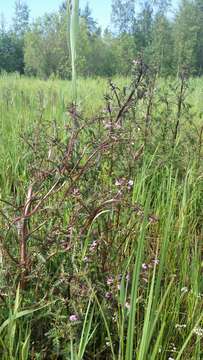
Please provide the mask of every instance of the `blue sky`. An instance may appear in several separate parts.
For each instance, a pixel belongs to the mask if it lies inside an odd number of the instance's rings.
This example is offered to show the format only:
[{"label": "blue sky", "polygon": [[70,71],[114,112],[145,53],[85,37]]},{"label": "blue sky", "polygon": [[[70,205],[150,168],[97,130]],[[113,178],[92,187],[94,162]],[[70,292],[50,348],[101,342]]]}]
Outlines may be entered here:
[{"label": "blue sky", "polygon": [[[102,27],[103,29],[107,27],[110,22],[111,8],[111,0],[88,0],[93,16],[96,20]],[[31,11],[31,19],[42,15],[46,12],[50,12],[55,10],[59,8],[59,7],[63,0],[28,0],[26,1]],[[14,11],[15,0],[0,0],[0,14],[3,13],[7,24],[11,23]],[[84,7],[87,2],[87,0],[80,0],[80,7]],[[178,0],[173,0],[173,4],[177,4]]]},{"label": "blue sky", "polygon": [[[92,13],[94,17],[98,22],[104,28],[108,26],[110,21],[111,7],[111,0],[88,0],[91,9],[92,9]],[[42,15],[46,12],[50,12],[59,8],[59,7],[63,0],[28,0],[24,2],[26,2],[31,10],[31,17],[34,18]],[[7,24],[11,23],[14,11],[15,0],[0,0],[0,14],[3,13]],[[87,2],[87,0],[80,0],[80,7],[84,7]]]}]

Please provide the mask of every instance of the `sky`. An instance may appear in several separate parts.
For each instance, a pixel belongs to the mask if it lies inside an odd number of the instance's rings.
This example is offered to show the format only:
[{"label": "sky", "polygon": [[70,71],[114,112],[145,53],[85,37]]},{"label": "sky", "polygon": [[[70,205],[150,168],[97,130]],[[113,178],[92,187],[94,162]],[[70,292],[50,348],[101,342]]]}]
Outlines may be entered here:
[{"label": "sky", "polygon": [[[88,2],[92,11],[93,16],[98,23],[103,29],[107,27],[110,22],[111,6],[111,0],[88,0]],[[62,2],[62,0],[24,0],[30,8],[31,12],[31,19],[42,15],[46,12],[50,12],[58,9]],[[0,14],[3,13],[7,24],[11,23],[14,12],[14,8],[15,0],[0,0]],[[80,0],[80,7],[83,8],[87,2],[87,0]]]},{"label": "sky", "polygon": [[[88,2],[92,11],[92,14],[94,18],[98,23],[104,29],[110,24],[111,8],[111,0],[80,0],[80,7],[83,8],[86,4]],[[31,18],[35,18],[42,15],[46,12],[51,12],[58,9],[61,4],[63,0],[24,0],[28,5],[31,11]],[[12,22],[12,18],[14,13],[15,0],[0,0],[0,16],[3,12],[7,26]],[[177,6],[178,0],[173,0],[173,4]]]}]

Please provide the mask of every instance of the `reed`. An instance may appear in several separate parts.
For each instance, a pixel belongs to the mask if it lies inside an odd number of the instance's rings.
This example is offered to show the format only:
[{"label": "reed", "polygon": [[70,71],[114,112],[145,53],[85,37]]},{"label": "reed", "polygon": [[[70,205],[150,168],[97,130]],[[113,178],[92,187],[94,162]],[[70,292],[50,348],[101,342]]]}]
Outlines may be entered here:
[{"label": "reed", "polygon": [[77,73],[76,69],[77,51],[77,45],[79,30],[79,0],[67,0],[67,13],[68,35],[68,45],[71,57],[72,77],[72,92],[73,100],[76,104],[77,100]]}]

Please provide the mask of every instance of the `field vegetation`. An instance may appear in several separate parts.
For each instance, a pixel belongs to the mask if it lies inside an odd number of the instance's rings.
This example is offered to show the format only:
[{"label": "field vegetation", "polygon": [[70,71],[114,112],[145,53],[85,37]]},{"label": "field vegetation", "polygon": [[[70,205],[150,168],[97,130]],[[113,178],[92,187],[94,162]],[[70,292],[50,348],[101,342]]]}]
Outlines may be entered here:
[{"label": "field vegetation", "polygon": [[157,80],[154,73],[139,58],[133,65],[131,78],[118,78],[108,82],[102,79],[78,80],[78,104],[76,108],[71,102],[71,84],[53,79],[47,82],[10,75],[3,75],[0,80],[0,107],[1,157],[0,161],[1,281],[0,349],[1,359],[168,359],[202,359],[201,341],[203,332],[202,301],[203,292],[202,269],[202,120],[201,98],[203,89],[202,79],[188,79],[185,73],[177,80]]},{"label": "field vegetation", "polygon": [[[0,79],[0,333],[0,359],[5,360],[94,360],[201,360],[203,356],[202,344],[203,332],[203,259],[202,254],[203,224],[203,174],[202,151],[203,135],[202,78],[196,76],[202,74],[201,22],[202,6],[201,1],[183,1],[174,20],[167,19],[168,2],[144,3],[141,14],[136,20],[134,1],[112,0],[112,22],[119,33],[112,35],[111,42],[132,49],[139,44],[137,35],[146,35],[145,30],[139,33],[140,26],[152,23],[148,35],[156,34],[155,38],[144,38],[145,48],[129,56],[126,71],[104,72],[112,77],[77,78],[81,73],[80,65],[89,64],[87,53],[82,61],[78,33],[84,23],[93,51],[95,42],[105,42],[105,37],[98,30],[86,7],[86,17],[79,10],[79,0],[63,3],[56,20],[63,18],[67,26],[68,63],[61,57],[64,66],[71,74],[72,82],[61,80],[56,68],[47,81],[31,77],[27,78],[23,73],[48,77],[41,73],[27,72],[26,64],[29,47],[31,59],[37,48],[32,41],[44,36],[35,27],[29,28],[28,18],[29,12],[26,4],[16,3],[15,29],[21,52],[16,60],[22,61],[21,73],[7,74],[4,62]],[[167,57],[155,31],[160,22],[166,26],[189,34],[189,49],[179,46],[184,40],[182,36],[172,45],[180,50],[174,66],[166,69]],[[196,26],[185,31],[189,14],[196,17]],[[1,31],[0,39],[5,45],[12,34]],[[51,41],[62,31],[60,27],[49,34]],[[45,37],[46,48],[51,49],[50,44]],[[55,49],[52,55],[61,55]],[[11,60],[15,53],[9,50]],[[159,52],[154,48],[157,41]],[[49,26],[55,17],[50,17]],[[161,57],[156,63],[158,52]],[[94,26],[93,34],[90,25]]]}]

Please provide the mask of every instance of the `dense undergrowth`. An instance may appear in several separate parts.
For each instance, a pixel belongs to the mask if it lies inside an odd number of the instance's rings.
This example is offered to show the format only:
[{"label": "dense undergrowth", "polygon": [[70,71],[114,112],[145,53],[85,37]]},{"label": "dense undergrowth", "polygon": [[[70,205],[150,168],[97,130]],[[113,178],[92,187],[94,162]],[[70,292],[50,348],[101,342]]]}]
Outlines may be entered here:
[{"label": "dense undergrowth", "polygon": [[[0,246],[1,254],[0,307],[0,359],[117,359],[161,360],[170,359],[201,359],[203,355],[201,345],[203,333],[202,228],[202,110],[198,98],[202,91],[202,79],[189,81],[184,73],[179,80],[167,81],[159,80],[140,60],[134,64],[131,83],[123,87],[124,79],[114,83],[110,82],[103,104],[96,94],[104,92],[105,86],[102,80],[95,81],[93,89],[83,82],[84,91],[83,102],[80,107],[68,103],[61,86],[55,82],[46,83],[23,79],[1,78],[0,112],[1,151],[0,170]],[[198,96],[192,96],[193,84]]]}]

